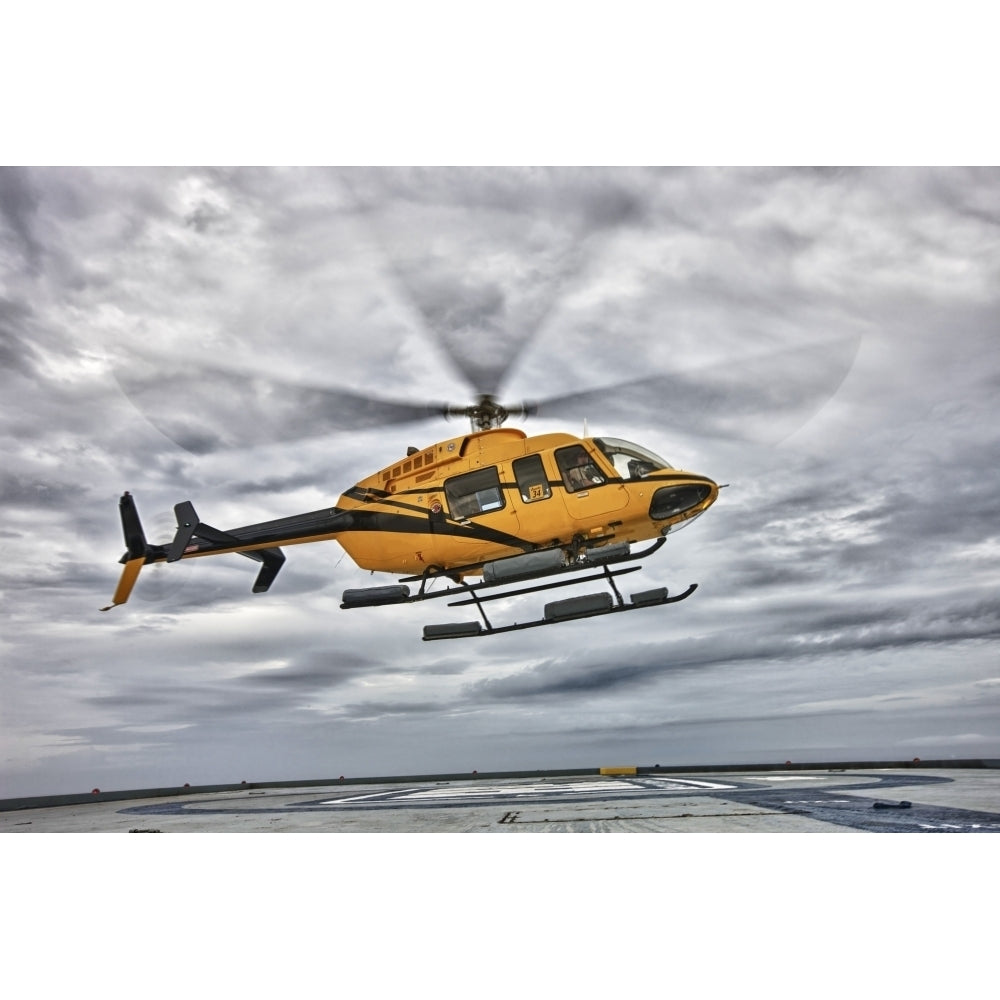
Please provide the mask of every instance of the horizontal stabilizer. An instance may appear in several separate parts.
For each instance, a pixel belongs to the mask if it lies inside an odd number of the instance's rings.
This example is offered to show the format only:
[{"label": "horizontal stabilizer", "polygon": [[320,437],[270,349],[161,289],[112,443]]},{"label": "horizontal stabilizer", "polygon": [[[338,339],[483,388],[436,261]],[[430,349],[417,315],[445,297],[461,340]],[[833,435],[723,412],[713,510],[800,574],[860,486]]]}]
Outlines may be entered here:
[{"label": "horizontal stabilizer", "polygon": [[[183,557],[194,539],[199,539],[219,545],[236,547],[245,543],[241,538],[200,521],[191,501],[184,501],[175,505],[174,509],[177,521],[177,532],[167,556],[167,562],[177,561]],[[274,581],[286,558],[280,548],[275,547],[267,549],[239,551],[241,555],[262,564],[252,588],[254,594],[267,592]]]},{"label": "horizontal stabilizer", "polygon": [[252,588],[254,594],[267,592],[285,561],[286,557],[278,547],[253,553],[244,553],[248,555],[259,556],[263,564]]},{"label": "horizontal stabilizer", "polygon": [[[167,557],[168,562],[176,561],[183,557],[189,544],[196,538],[216,544],[235,547],[243,544],[242,540],[236,536],[200,521],[191,501],[184,501],[173,506],[178,527]],[[253,554],[251,558],[260,558]]]},{"label": "horizontal stabilizer", "polygon": [[180,560],[199,527],[199,520],[192,503],[188,500],[175,505],[174,509],[177,522],[177,531],[166,557],[168,563]]}]

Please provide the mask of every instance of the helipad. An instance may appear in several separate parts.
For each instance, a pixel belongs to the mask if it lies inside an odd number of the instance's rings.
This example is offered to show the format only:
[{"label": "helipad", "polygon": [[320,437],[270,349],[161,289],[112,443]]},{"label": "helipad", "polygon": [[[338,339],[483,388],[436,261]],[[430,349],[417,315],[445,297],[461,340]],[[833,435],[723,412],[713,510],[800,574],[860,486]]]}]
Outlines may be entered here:
[{"label": "helipad", "polygon": [[588,773],[538,772],[535,776],[462,775],[241,785],[221,788],[149,790],[50,799],[0,801],[0,832],[832,832],[1000,832],[1000,769],[992,761],[966,766],[879,766],[735,769],[678,774],[659,768],[609,768]]}]

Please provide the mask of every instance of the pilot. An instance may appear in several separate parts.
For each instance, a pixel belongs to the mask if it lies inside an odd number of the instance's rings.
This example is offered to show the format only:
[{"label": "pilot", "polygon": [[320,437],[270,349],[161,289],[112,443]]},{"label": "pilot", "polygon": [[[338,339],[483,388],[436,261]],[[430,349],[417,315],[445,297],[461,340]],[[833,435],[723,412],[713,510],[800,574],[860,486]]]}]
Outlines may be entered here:
[{"label": "pilot", "polygon": [[582,448],[572,457],[570,465],[566,471],[568,484],[572,492],[603,484],[605,480],[591,458]]}]

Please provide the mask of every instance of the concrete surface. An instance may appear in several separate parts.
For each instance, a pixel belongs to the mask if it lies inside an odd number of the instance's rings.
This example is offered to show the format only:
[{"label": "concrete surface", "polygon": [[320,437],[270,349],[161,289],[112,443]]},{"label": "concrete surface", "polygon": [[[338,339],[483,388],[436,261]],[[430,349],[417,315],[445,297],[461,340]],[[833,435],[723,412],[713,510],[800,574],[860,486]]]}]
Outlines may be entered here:
[{"label": "concrete surface", "polygon": [[992,762],[976,762],[971,766],[924,767],[871,765],[711,769],[611,768],[514,776],[476,775],[278,783],[206,789],[147,790],[64,797],[78,801],[45,799],[0,801],[0,832],[482,832],[505,833],[572,832],[757,832],[1000,832],[1000,769]]}]

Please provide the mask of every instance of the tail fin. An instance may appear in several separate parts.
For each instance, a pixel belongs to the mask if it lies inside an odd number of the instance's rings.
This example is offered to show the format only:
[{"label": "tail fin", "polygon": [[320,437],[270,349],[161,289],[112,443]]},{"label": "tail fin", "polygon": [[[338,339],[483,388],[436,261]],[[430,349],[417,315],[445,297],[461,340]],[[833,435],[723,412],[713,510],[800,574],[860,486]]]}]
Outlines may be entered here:
[{"label": "tail fin", "polygon": [[146,560],[148,545],[132,495],[125,491],[119,502],[119,508],[127,551],[122,560],[125,565],[110,605],[99,610],[107,611],[116,606],[127,602],[140,572]]}]

